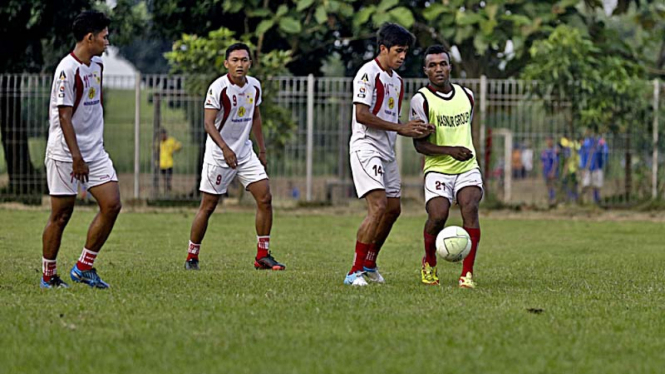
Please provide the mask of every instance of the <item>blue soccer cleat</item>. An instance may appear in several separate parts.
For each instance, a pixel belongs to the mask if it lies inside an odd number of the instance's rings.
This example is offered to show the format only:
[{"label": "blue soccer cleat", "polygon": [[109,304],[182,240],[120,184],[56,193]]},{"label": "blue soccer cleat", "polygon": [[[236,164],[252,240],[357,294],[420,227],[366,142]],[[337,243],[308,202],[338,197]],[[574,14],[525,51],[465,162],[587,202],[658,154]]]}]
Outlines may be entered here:
[{"label": "blue soccer cleat", "polygon": [[347,275],[344,281],[345,286],[346,285],[357,286],[367,286],[368,284],[364,276],[366,274],[362,271],[357,271],[355,272]]},{"label": "blue soccer cleat", "polygon": [[110,287],[108,284],[101,280],[97,273],[95,267],[89,270],[83,271],[78,268],[75,264],[70,273],[71,279],[75,282],[79,282],[84,283],[88,285],[93,288],[105,289]]},{"label": "blue soccer cleat", "polygon": [[44,281],[43,277],[41,278],[40,287],[44,289],[59,288],[69,288],[69,285],[63,281],[61,279],[58,275],[53,275],[49,281],[47,282]]}]

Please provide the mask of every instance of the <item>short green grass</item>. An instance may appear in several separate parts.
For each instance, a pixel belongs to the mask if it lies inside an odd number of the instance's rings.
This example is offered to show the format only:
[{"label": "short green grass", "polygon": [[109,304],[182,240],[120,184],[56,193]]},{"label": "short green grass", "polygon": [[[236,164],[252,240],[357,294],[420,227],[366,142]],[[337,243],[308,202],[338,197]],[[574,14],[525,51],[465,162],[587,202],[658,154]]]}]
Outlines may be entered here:
[{"label": "short green grass", "polygon": [[[186,272],[182,269],[193,210],[146,213],[123,212],[96,265],[112,288],[104,292],[76,284],[69,290],[39,290],[42,228],[49,212],[0,210],[0,373],[353,373],[660,373],[665,367],[665,257],[663,223],[482,218],[482,238],[476,272],[479,289],[461,291],[454,286],[460,265],[440,263],[441,287],[419,285],[423,216],[407,215],[399,220],[379,259],[387,283],[359,289],[341,285],[352,258],[355,232],[362,214],[318,215],[276,211],[272,243],[275,257],[289,265],[286,272],[261,272],[253,270],[254,238],[252,212],[220,212],[213,217],[202,251],[202,272]],[[65,275],[79,254],[93,211],[78,211],[64,235],[59,265],[60,273]]]}]

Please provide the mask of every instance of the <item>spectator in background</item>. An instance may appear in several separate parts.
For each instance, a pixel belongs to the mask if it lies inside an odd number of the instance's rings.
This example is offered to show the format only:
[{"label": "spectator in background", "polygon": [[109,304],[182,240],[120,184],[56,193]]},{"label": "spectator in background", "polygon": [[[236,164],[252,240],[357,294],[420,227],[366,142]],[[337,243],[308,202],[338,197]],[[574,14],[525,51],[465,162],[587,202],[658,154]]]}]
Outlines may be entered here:
[{"label": "spectator in background", "polygon": [[608,157],[609,151],[608,145],[603,137],[598,135],[595,127],[587,129],[586,136],[583,141],[579,150],[582,187],[582,195],[583,197],[590,187],[593,188],[593,199],[596,204],[600,204],[600,190],[603,186],[604,176],[603,167]]},{"label": "spectator in background", "polygon": [[288,190],[290,191],[291,197],[294,200],[300,200],[300,192],[299,188],[295,185],[294,186],[293,181],[289,181],[288,184]]},{"label": "spectator in background", "polygon": [[522,166],[523,168],[522,161],[521,150],[519,144],[515,144],[514,148],[513,148],[511,157],[512,175],[513,179],[519,179],[522,174]]},{"label": "spectator in background", "polygon": [[172,178],[174,162],[173,154],[181,150],[182,144],[173,137],[169,137],[166,129],[162,128],[160,130],[160,172],[164,180],[165,186],[165,193],[170,194],[172,187]]},{"label": "spectator in background", "polygon": [[578,194],[577,190],[578,186],[578,178],[577,174],[579,169],[579,153],[581,142],[574,139],[574,137],[568,138],[564,136],[561,138],[559,143],[561,151],[562,173],[562,179],[563,187],[566,193],[568,200],[572,202],[576,202],[578,198]]},{"label": "spectator in background", "polygon": [[521,153],[522,173],[522,178],[526,178],[529,177],[533,169],[533,150],[531,147],[530,141],[526,140],[524,144],[524,148]]},{"label": "spectator in background", "polygon": [[555,192],[556,180],[558,176],[558,153],[552,138],[548,137],[546,140],[546,147],[541,154],[541,159],[543,174],[548,191],[548,200],[550,204],[554,204],[556,201],[556,194]]}]

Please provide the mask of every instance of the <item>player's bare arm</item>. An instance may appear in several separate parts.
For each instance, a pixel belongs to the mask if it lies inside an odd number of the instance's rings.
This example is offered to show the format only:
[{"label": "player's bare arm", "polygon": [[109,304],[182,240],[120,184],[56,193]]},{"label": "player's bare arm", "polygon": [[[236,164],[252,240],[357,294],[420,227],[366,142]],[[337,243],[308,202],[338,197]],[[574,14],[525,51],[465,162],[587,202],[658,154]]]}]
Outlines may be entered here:
[{"label": "player's bare arm", "polygon": [[473,157],[473,153],[468,149],[464,147],[460,146],[439,146],[432,143],[423,138],[424,139],[414,139],[414,145],[417,152],[428,156],[441,155],[448,155],[459,161],[467,161]]},{"label": "player's bare arm", "polygon": [[394,131],[403,136],[418,138],[428,135],[433,131],[433,126],[425,123],[421,120],[412,120],[406,124],[394,123],[383,120],[370,112],[368,105],[357,103],[354,105],[356,113],[356,118],[358,122],[366,126],[387,131]]},{"label": "player's bare arm", "polygon": [[72,168],[73,170],[73,177],[82,182],[88,182],[89,169],[88,166],[82,156],[77,142],[74,128],[72,122],[73,108],[69,106],[59,106],[58,108],[60,124],[64,138],[72,156],[73,164]]},{"label": "player's bare arm", "polygon": [[[221,128],[217,129],[215,126],[215,120],[220,110],[214,109],[210,109],[206,108],[204,114],[204,124],[206,132],[223,152],[224,159],[227,164],[230,167],[234,169],[237,167],[237,158],[235,153],[226,143],[221,136],[220,132]],[[221,124],[222,127],[225,124]]]},{"label": "player's bare arm", "polygon": [[260,161],[264,167],[267,167],[267,155],[266,148],[262,131],[262,119],[259,107],[255,106],[254,115],[252,125],[252,131],[258,147],[259,152],[258,156]]}]

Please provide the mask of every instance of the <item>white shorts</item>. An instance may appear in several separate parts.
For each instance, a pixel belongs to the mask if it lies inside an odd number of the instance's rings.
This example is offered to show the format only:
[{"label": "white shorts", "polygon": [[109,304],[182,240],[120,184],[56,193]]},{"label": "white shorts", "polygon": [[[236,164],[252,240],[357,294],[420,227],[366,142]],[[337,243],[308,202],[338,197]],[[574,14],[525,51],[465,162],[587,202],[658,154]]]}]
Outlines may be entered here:
[{"label": "white shorts", "polygon": [[396,160],[388,161],[381,159],[379,153],[372,151],[352,151],[350,154],[350,162],[353,179],[357,194],[359,198],[363,198],[367,193],[373,190],[385,190],[386,196],[390,198],[399,198],[401,194],[401,180],[398,166]]},{"label": "white shorts", "polygon": [[87,163],[89,170],[88,179],[87,183],[80,182],[73,176],[73,162],[58,161],[51,158],[46,158],[45,162],[47,178],[47,182],[50,195],[77,195],[79,182],[85,188],[89,189],[102,184],[113,181],[118,182],[116,171],[111,160],[108,156],[103,159]]},{"label": "white shorts", "polygon": [[236,174],[245,189],[250,184],[262,180],[269,179],[264,167],[254,152],[251,152],[250,158],[237,165],[236,169],[231,169],[224,161],[219,164],[214,164],[204,163],[202,168],[201,179],[199,190],[210,194],[219,195],[225,194],[229,185],[236,176]]},{"label": "white shorts", "polygon": [[604,181],[604,174],[602,169],[591,171],[585,169],[581,171],[581,179],[582,187],[592,186],[595,188],[602,188]]},{"label": "white shorts", "polygon": [[484,194],[482,178],[480,171],[478,169],[474,169],[458,175],[445,174],[434,172],[428,172],[425,177],[425,198],[426,202],[436,197],[443,197],[449,200],[451,206],[460,190],[466,187],[475,186],[479,187]]}]

